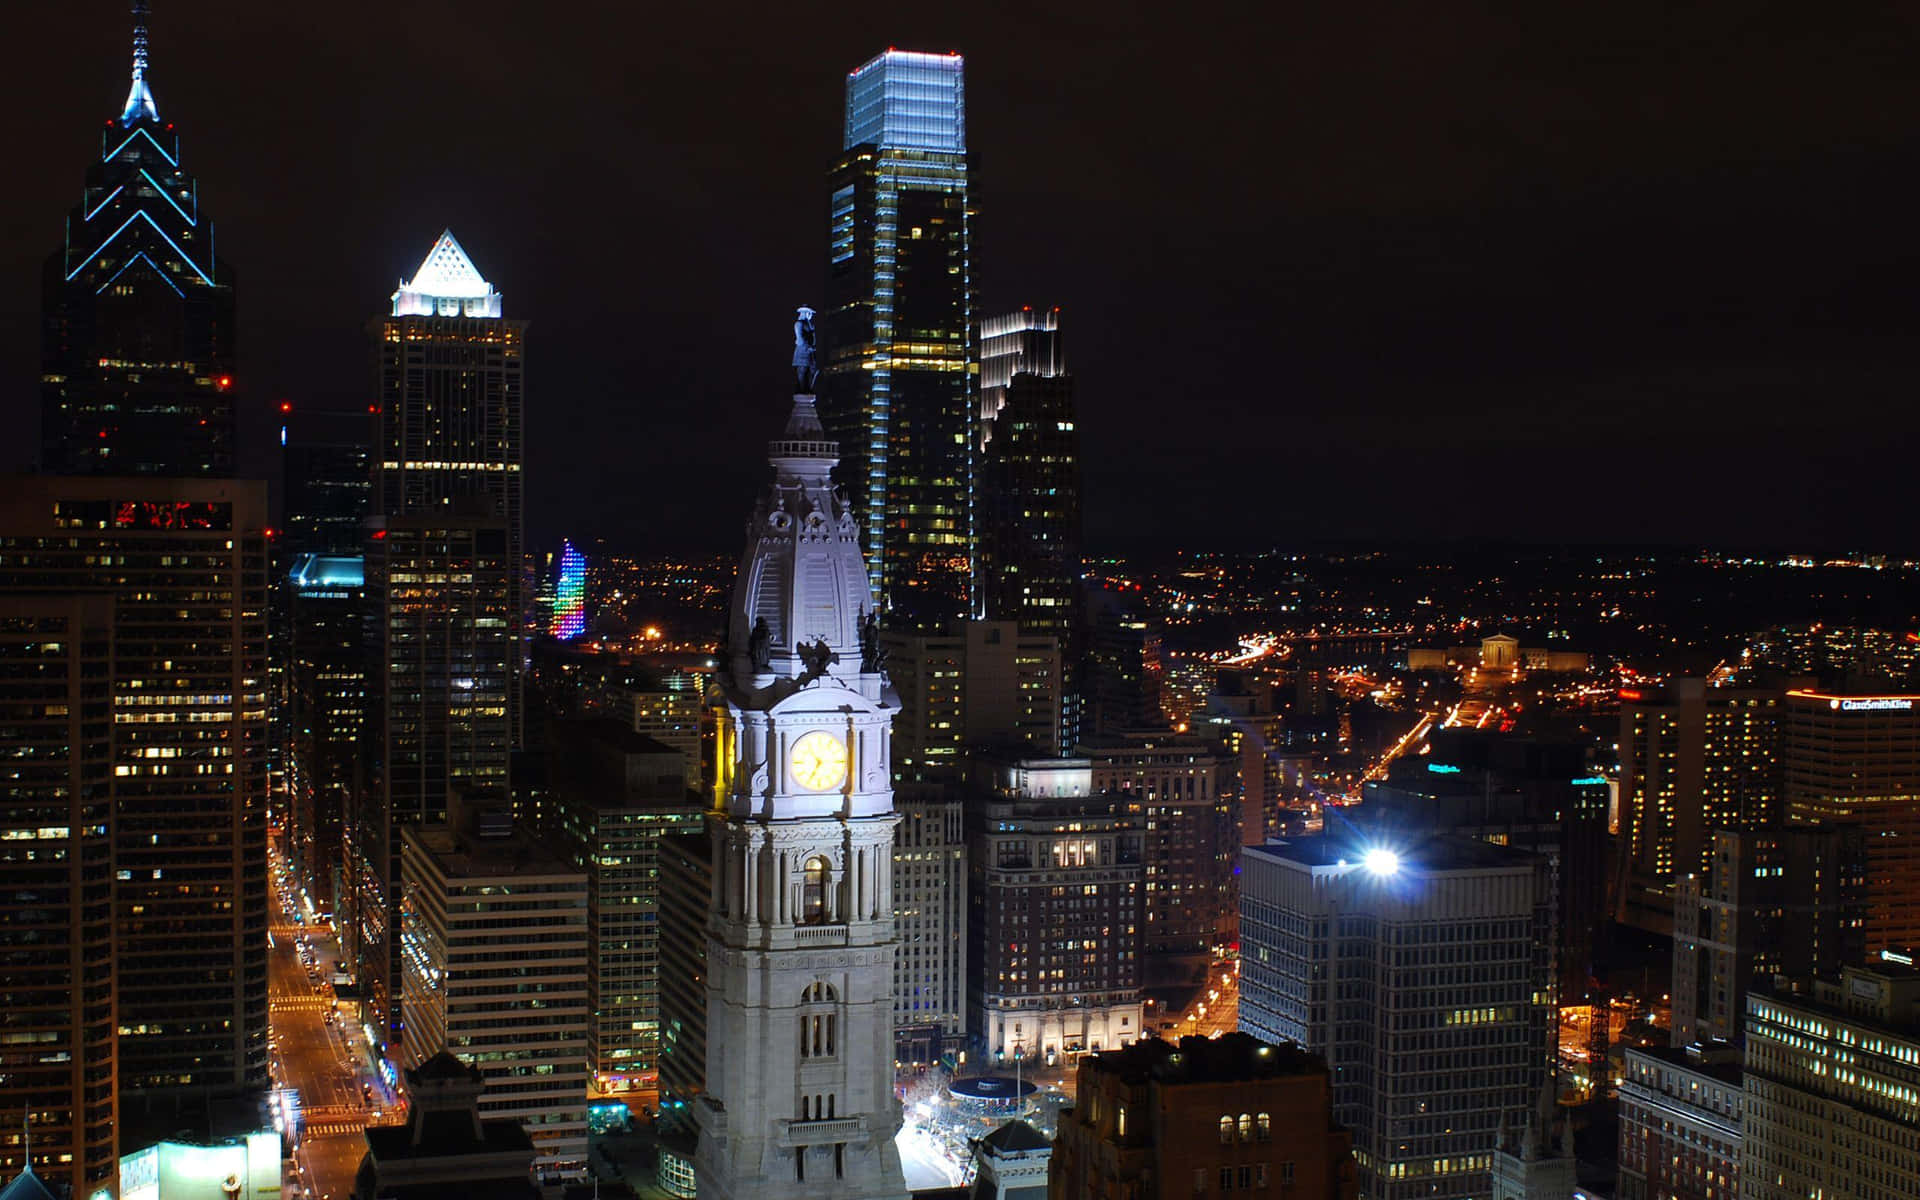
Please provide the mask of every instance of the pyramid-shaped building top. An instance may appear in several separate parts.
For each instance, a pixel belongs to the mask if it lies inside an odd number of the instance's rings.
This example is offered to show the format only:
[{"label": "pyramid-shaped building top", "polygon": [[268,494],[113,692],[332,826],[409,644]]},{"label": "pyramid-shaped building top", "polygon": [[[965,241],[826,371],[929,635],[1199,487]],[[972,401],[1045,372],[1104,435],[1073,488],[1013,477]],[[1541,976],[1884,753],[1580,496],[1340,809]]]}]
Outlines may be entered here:
[{"label": "pyramid-shaped building top", "polygon": [[498,318],[502,315],[500,293],[484,278],[450,231],[443,231],[411,280],[402,280],[392,298],[392,316],[457,316]]}]

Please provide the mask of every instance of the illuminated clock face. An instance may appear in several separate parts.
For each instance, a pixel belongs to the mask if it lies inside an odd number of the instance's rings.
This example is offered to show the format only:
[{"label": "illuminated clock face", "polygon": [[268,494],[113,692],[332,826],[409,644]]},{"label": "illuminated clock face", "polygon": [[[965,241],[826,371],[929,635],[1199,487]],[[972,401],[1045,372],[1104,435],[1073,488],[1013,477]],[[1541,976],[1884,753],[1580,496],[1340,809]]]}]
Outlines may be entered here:
[{"label": "illuminated clock face", "polygon": [[790,760],[793,776],[801,787],[816,791],[824,791],[840,787],[844,783],[847,773],[847,754],[845,744],[831,733],[815,731],[806,734],[793,744]]}]

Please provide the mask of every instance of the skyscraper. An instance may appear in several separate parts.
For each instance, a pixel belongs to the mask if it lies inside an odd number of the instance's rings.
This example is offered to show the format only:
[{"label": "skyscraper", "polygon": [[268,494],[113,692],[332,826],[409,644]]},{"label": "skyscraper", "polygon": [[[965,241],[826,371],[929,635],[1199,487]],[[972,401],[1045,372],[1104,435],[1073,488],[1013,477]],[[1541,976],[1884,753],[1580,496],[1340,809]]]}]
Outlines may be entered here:
[{"label": "skyscraper", "polygon": [[267,504],[265,484],[214,480],[38,476],[0,480],[0,592],[11,594],[106,593],[117,603],[111,676],[118,1058],[123,1130],[149,1107],[162,1113],[212,1097],[264,1090],[267,1082],[266,673]]},{"label": "skyscraper", "polygon": [[785,432],[768,447],[775,476],[753,513],[732,606],[728,647],[721,670],[712,903],[707,925],[706,1086],[692,1108],[700,1130],[696,1162],[699,1193],[714,1200],[782,1194],[799,1197],[905,1197],[906,1186],[894,1139],[903,1118],[893,1089],[894,805],[888,750],[894,697],[868,623],[873,603],[854,514],[828,477],[838,454],[815,417],[813,396],[796,394]]},{"label": "skyscraper", "polygon": [[1866,950],[1910,950],[1920,945],[1920,709],[1920,695],[1837,694],[1806,689],[1788,692],[1785,704],[1785,806],[1789,819],[1798,822],[1826,822],[1855,827],[1865,835],[1867,870],[1865,897]]},{"label": "skyscraper", "polygon": [[0,1009],[8,1013],[9,1064],[0,1077],[0,1110],[26,1114],[24,1128],[0,1129],[0,1177],[12,1177],[24,1166],[23,1137],[30,1137],[41,1175],[83,1198],[113,1185],[117,1165],[113,931],[112,694],[113,598],[100,594],[0,596],[0,728],[5,728],[10,763],[0,796],[0,943],[8,947],[0,982]]},{"label": "skyscraper", "polygon": [[296,556],[279,585],[282,627],[275,649],[283,658],[287,681],[282,713],[286,751],[287,849],[296,875],[322,910],[335,912],[350,925],[351,905],[341,906],[351,872],[345,868],[343,829],[354,787],[366,713],[367,672],[363,632],[365,602],[364,561],[360,555],[303,553]]},{"label": "skyscraper", "polygon": [[360,409],[349,410],[299,406],[284,400],[279,407],[285,532],[279,545],[289,553],[307,552],[330,555],[359,555],[364,534],[364,522],[370,510],[369,413]]},{"label": "skyscraper", "polygon": [[1472,839],[1436,836],[1389,845],[1321,835],[1246,848],[1242,853],[1240,1028],[1268,1041],[1290,1041],[1326,1058],[1333,1072],[1335,1120],[1353,1130],[1362,1194],[1373,1200],[1462,1200],[1489,1194],[1493,1159],[1504,1126],[1530,1112],[1548,1081],[1553,913],[1547,863],[1534,855]]},{"label": "skyscraper", "polygon": [[1781,762],[1782,692],[1765,687],[1709,687],[1703,679],[1679,679],[1663,691],[1623,690],[1620,694],[1619,843],[1615,857],[1615,918],[1662,935],[1671,933],[1675,880],[1707,869],[1714,829],[1764,829],[1785,816]]},{"label": "skyscraper", "polygon": [[230,476],[234,451],[234,294],[232,270],[214,257],[214,229],[200,209],[196,180],[182,167],[179,140],[171,122],[161,122],[148,80],[147,0],[134,0],[133,79],[124,104],[103,131],[100,157],[88,169],[82,199],[69,216],[63,245],[48,258],[43,277],[42,406],[41,459],[44,470],[64,474]]},{"label": "skyscraper", "polygon": [[982,447],[977,494],[980,598],[988,618],[1017,622],[1025,636],[1048,635],[1059,643],[1063,664],[1062,743],[1074,746],[1080,735],[1078,690],[1084,621],[1079,452],[1073,375],[1067,374],[1059,309],[1024,309],[982,321],[980,371]]},{"label": "skyscraper", "polygon": [[830,172],[828,303],[821,322],[820,416],[828,434],[842,448],[839,472],[858,520],[867,567],[891,627],[933,628],[976,613],[971,590],[975,548],[974,475],[979,424],[973,371],[971,233],[962,58],[958,55],[888,50],[847,75],[843,152]]},{"label": "skyscraper", "polygon": [[348,832],[356,844],[361,987],[373,1020],[388,1025],[398,1020],[399,827],[410,822],[445,822],[449,796],[502,797],[509,791],[509,755],[519,739],[524,636],[522,549],[522,379],[525,323],[503,319],[501,294],[483,278],[450,232],[441,234],[414,276],[394,291],[390,315],[373,322],[378,368],[372,463],[372,507],[365,562],[370,660],[368,790]]}]

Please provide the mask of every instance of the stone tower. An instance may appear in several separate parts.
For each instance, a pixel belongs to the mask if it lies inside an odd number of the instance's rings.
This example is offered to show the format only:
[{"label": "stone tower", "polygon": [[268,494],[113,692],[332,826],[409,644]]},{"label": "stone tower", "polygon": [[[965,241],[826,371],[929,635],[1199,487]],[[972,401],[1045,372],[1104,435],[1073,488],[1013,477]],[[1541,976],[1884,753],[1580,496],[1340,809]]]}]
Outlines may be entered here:
[{"label": "stone tower", "polygon": [[714,889],[708,928],[708,1052],[706,1089],[694,1106],[699,1135],[695,1164],[702,1200],[768,1197],[903,1198],[908,1195],[893,1138],[902,1122],[892,1072],[893,907],[890,877],[895,824],[888,745],[897,699],[883,672],[871,589],[854,514],[828,477],[840,455],[821,427],[811,394],[797,394],[785,431],[768,446],[773,478],[752,514],[732,606],[729,642],[718,678],[722,699],[714,812]]}]

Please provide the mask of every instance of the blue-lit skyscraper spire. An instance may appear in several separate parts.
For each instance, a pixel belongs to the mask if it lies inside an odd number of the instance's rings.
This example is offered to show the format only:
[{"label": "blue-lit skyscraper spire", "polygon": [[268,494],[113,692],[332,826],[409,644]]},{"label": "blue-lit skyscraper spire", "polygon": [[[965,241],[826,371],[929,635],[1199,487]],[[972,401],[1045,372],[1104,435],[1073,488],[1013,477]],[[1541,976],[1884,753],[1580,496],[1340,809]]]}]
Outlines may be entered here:
[{"label": "blue-lit skyscraper spire", "polygon": [[50,473],[228,477],[233,471],[235,388],[233,373],[234,297],[232,271],[215,257],[214,229],[200,209],[196,181],[183,167],[174,125],[160,121],[148,80],[148,4],[134,0],[132,82],[123,108],[105,122],[100,155],[88,168],[81,202],[70,211],[62,246],[47,260],[43,278],[42,465]]},{"label": "blue-lit skyscraper spire", "polygon": [[828,433],[841,444],[840,474],[862,529],[866,561],[890,627],[932,630],[977,612],[971,586],[975,548],[974,461],[978,440],[968,184],[962,56],[889,50],[847,75],[843,154],[831,172],[828,303],[820,323],[822,347],[819,410]]},{"label": "blue-lit skyscraper spire", "polygon": [[150,120],[157,120],[157,108],[146,78],[148,48],[146,20],[149,9],[147,0],[133,0],[132,11],[134,18],[132,84],[120,118],[122,126],[129,125],[143,117]]}]

